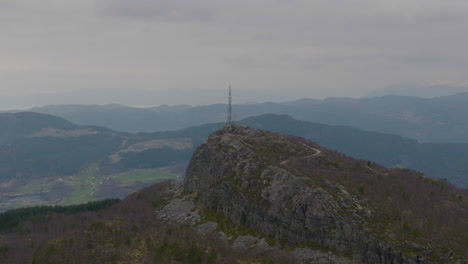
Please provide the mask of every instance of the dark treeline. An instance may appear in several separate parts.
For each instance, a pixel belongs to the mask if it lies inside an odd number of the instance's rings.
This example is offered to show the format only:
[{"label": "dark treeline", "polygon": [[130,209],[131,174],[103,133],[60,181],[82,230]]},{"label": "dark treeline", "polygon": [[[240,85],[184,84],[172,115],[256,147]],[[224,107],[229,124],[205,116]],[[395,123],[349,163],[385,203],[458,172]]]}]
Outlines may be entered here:
[{"label": "dark treeline", "polygon": [[0,232],[9,229],[14,228],[18,226],[23,222],[28,220],[33,221],[52,213],[56,213],[73,214],[88,211],[97,211],[111,206],[120,201],[120,199],[115,198],[106,199],[97,201],[93,201],[83,204],[63,206],[47,206],[43,205],[39,206],[16,209],[5,212],[0,214]]}]

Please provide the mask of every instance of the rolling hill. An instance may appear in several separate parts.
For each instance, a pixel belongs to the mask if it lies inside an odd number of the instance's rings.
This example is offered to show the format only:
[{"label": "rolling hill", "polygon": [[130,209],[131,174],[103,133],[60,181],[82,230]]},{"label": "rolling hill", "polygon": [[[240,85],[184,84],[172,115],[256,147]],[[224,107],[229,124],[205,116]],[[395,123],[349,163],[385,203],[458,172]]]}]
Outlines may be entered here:
[{"label": "rolling hill", "polygon": [[[431,180],[414,171],[398,169],[387,169],[377,164],[351,158],[302,138],[253,129],[243,126],[229,125],[215,132],[193,153],[183,183],[162,182],[135,193],[121,201],[109,200],[80,206],[51,208],[42,207],[12,211],[0,215],[1,222],[8,220],[8,227],[0,226],[0,260],[4,263],[240,263],[322,263],[326,264],[377,263],[399,264],[404,263],[466,263],[468,255],[467,233],[468,193],[440,181]],[[31,219],[25,217],[33,213],[37,215]]]},{"label": "rolling hill", "polygon": [[[296,119],[332,125],[342,125],[351,126],[365,130],[398,135],[415,139],[421,142],[468,142],[468,118],[468,106],[465,94],[432,98],[422,98],[406,96],[388,96],[356,99],[352,98],[328,98],[323,100],[311,99],[302,99],[290,102],[235,105],[234,110],[238,120],[263,114],[285,114],[290,115]],[[50,106],[30,109],[32,111],[60,116],[75,123],[83,125],[96,125],[108,127],[118,131],[126,131],[131,133],[176,130],[192,126],[224,121],[226,106],[221,104],[203,106],[164,106],[149,108],[135,108],[117,105],[98,106],[74,105]]]},{"label": "rolling hill", "polygon": [[196,137],[190,138],[170,138],[153,135],[135,135],[114,131],[106,128],[91,126],[78,126],[59,117],[35,113],[23,112],[12,114],[0,114],[1,129],[0,148],[0,210],[21,205],[44,203],[49,204],[70,204],[89,201],[98,198],[121,197],[161,179],[180,177],[180,169],[176,170],[180,163],[186,163],[198,142]]},{"label": "rolling hill", "polygon": [[430,177],[439,178],[445,178],[454,184],[464,188],[468,188],[468,166],[465,162],[468,158],[468,143],[420,143],[413,139],[401,137],[401,136],[368,131],[346,126],[331,126],[322,124],[296,120],[288,116],[266,115],[243,119],[240,123],[248,126],[306,138],[332,149],[337,150],[353,157],[376,162],[388,167],[401,167],[421,171]]},{"label": "rolling hill", "polygon": [[[19,205],[35,204],[43,202],[51,204],[72,204],[100,198],[121,197],[162,179],[182,177],[185,166],[196,147],[203,143],[209,135],[221,127],[224,123],[214,123],[173,131],[133,134],[117,132],[106,128],[79,126],[59,118],[33,113],[35,125],[25,132],[12,133],[17,137],[0,144],[0,208],[9,208]],[[242,120],[239,124],[255,128],[263,129],[306,138],[347,155],[389,167],[399,167],[418,170],[433,178],[445,178],[450,182],[465,189],[468,185],[468,168],[466,164],[468,144],[460,143],[420,143],[413,139],[405,138],[400,136],[367,131],[345,126],[333,126],[296,120],[289,116],[283,116],[267,114]],[[9,114],[9,116],[23,116],[29,113]],[[43,123],[39,122],[40,118],[44,118]]]}]

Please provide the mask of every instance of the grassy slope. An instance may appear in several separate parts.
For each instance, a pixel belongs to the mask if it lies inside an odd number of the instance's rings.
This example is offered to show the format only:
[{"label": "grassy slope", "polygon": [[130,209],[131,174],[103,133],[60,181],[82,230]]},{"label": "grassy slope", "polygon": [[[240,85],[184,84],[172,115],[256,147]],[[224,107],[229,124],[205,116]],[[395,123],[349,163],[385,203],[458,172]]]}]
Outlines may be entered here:
[{"label": "grassy slope", "polygon": [[[118,197],[122,197],[139,189],[165,179],[176,179],[180,176],[169,171],[165,168],[131,170],[126,172],[107,176],[103,176],[99,175],[99,164],[93,164],[76,175],[64,177],[57,179],[45,179],[29,181],[20,187],[15,194],[25,194],[42,193],[45,200],[34,200],[28,199],[16,200],[9,204],[0,204],[0,211],[10,208],[15,208],[40,204],[56,204],[67,205],[83,203],[101,198]],[[99,187],[107,183],[113,183],[109,186],[114,189],[111,196],[104,194],[105,190]]]}]

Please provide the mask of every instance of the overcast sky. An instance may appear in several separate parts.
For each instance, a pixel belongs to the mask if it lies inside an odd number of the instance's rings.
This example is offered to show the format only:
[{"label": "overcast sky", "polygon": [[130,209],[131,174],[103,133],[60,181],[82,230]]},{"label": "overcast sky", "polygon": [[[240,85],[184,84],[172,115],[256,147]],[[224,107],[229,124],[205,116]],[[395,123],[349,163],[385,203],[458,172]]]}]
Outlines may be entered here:
[{"label": "overcast sky", "polygon": [[[245,94],[247,90],[254,89],[273,94],[294,97],[361,96],[373,90],[400,83],[468,85],[468,0],[201,0],[0,0],[0,96],[10,96],[90,90],[132,89],[154,91],[164,91],[226,89],[229,84]],[[251,101],[263,101],[260,92]]]}]

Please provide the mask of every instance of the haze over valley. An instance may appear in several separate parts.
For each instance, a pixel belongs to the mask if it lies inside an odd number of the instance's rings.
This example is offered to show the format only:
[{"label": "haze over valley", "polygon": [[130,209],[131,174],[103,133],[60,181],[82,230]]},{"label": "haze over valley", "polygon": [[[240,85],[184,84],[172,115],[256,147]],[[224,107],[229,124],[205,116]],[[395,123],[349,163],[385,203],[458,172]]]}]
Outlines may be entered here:
[{"label": "haze over valley", "polygon": [[[389,96],[366,98],[329,98],[321,100],[305,98],[287,102],[272,102],[253,104],[235,104],[235,115],[238,120],[251,116],[269,113],[290,115],[296,119],[334,125],[347,125],[367,130],[400,135],[416,139],[422,142],[468,142],[468,136],[465,132],[468,128],[468,92],[459,94],[430,98],[422,98],[406,96]],[[191,126],[215,122],[225,122],[227,105],[222,103],[209,105],[195,106],[186,105],[164,106],[145,108],[137,108],[120,105],[52,105],[33,108],[28,111],[57,115],[80,125],[95,125],[108,127],[115,130],[135,133],[174,130],[181,129]]]},{"label": "haze over valley", "polygon": [[[0,189],[1,193],[0,208],[6,209],[21,205],[32,205],[40,203],[55,204],[72,204],[102,198],[122,197],[162,179],[183,179],[184,169],[196,147],[205,141],[208,135],[223,126],[224,122],[194,126],[175,131],[130,134],[96,126],[80,126],[59,117],[30,112],[0,114],[0,124],[3,128],[0,139],[0,168],[1,174]],[[351,156],[391,167],[409,168],[423,172],[429,177],[444,179],[462,188],[468,188],[468,168],[465,162],[468,152],[468,143],[420,143],[416,140],[393,134],[367,131],[347,126],[338,126],[297,120],[287,115],[264,114],[240,120],[239,124],[306,138],[325,146],[339,151]],[[136,116],[133,109],[119,106],[119,116]],[[70,108],[84,110],[87,106],[70,106]],[[89,107],[101,110],[106,107]]]}]

